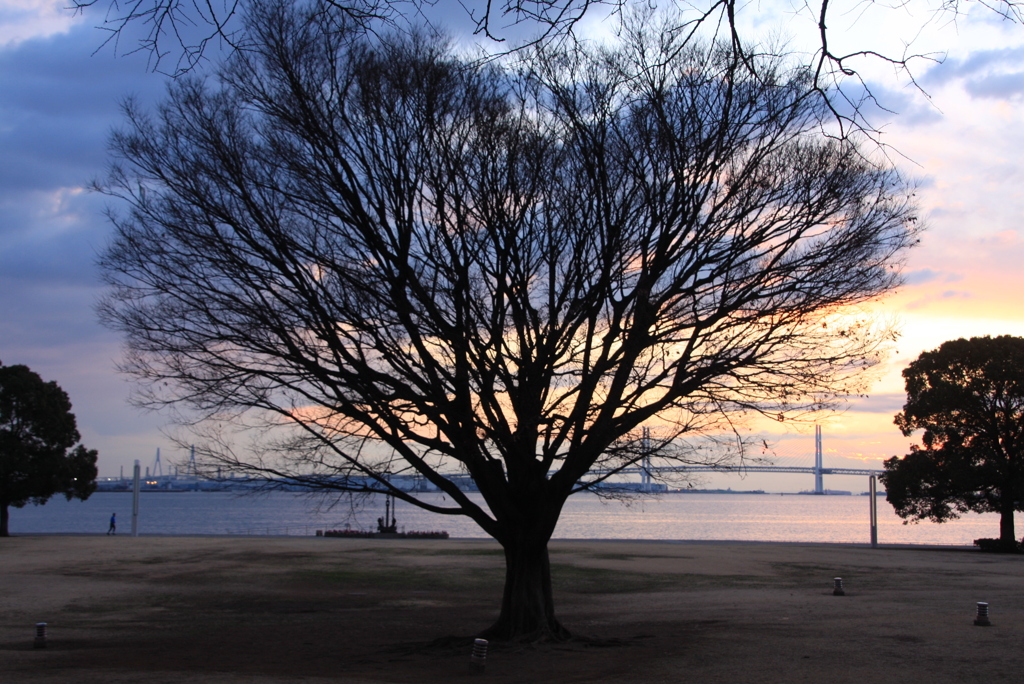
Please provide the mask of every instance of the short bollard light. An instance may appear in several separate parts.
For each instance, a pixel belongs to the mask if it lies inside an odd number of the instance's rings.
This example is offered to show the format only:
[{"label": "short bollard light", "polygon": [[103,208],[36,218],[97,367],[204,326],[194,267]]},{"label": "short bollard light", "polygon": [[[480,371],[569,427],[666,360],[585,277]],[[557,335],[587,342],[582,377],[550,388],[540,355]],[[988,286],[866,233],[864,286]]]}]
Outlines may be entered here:
[{"label": "short bollard light", "polygon": [[977,614],[973,625],[980,626],[992,626],[989,617],[989,604],[986,602],[977,602]]},{"label": "short bollard light", "polygon": [[834,577],[834,583],[833,596],[845,596],[845,592],[843,586],[843,580],[839,577]]},{"label": "short bollard light", "polygon": [[46,631],[47,623],[43,622],[35,624],[35,629],[34,648],[46,648]]},{"label": "short bollard light", "polygon": [[474,671],[480,672],[484,671],[486,663],[488,644],[488,640],[478,638],[474,640],[471,657],[471,666]]}]

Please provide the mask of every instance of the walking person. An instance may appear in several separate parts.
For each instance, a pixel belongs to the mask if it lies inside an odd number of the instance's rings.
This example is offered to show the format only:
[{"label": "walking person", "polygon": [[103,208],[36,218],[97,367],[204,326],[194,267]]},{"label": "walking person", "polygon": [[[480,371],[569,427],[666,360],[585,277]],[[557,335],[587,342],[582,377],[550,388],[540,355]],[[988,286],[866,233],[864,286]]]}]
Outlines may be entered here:
[{"label": "walking person", "polygon": [[107,535],[116,535],[116,512],[111,515],[108,532]]}]

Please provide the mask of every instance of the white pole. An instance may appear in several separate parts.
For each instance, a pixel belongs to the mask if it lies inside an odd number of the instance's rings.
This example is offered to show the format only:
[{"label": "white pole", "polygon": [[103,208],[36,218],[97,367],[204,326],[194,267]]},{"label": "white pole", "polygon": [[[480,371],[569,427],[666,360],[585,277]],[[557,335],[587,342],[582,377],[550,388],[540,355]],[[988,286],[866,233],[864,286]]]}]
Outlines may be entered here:
[{"label": "white pole", "polygon": [[871,475],[869,478],[870,517],[870,530],[871,548],[878,548],[877,531],[877,526],[878,522],[877,513],[877,476]]},{"label": "white pole", "polygon": [[821,425],[815,425],[815,466],[814,470],[815,478],[815,494],[819,495],[824,494],[823,480],[822,471],[823,467],[822,448],[822,442]]},{"label": "white pole", "polygon": [[648,493],[651,489],[650,460],[650,428],[644,427],[642,430],[642,448],[643,456],[641,462],[641,490]]},{"label": "white pole", "polygon": [[134,465],[133,490],[132,528],[131,533],[133,537],[138,537],[138,531],[139,498],[140,488],[140,462],[136,458]]}]

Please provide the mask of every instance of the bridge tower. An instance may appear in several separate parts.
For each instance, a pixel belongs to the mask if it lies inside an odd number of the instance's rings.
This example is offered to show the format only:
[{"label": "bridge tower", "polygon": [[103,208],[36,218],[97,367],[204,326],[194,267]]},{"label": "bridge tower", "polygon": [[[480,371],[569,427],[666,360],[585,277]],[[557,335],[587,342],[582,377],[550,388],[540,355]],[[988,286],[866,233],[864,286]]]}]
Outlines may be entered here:
[{"label": "bridge tower", "polygon": [[822,443],[821,425],[815,425],[815,464],[814,468],[815,484],[815,488],[814,492],[819,495],[824,494],[823,482]]},{"label": "bridge tower", "polygon": [[158,447],[156,451],[156,455],[153,470],[153,477],[163,477],[162,465],[161,461],[160,448]]},{"label": "bridge tower", "polygon": [[642,450],[641,471],[641,490],[648,493],[651,489],[651,477],[650,470],[651,466],[650,459],[651,448],[650,433],[650,428],[642,427],[642,441],[641,446]]}]

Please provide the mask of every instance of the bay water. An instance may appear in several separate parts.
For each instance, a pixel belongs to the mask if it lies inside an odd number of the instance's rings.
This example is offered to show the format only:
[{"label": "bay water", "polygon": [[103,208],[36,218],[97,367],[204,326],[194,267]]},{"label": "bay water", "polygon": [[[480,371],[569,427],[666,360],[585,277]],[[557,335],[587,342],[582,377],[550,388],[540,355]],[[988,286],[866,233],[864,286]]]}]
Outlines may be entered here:
[{"label": "bay water", "polygon": [[[582,493],[568,499],[553,538],[560,539],[722,540],[788,542],[865,543],[870,542],[869,496],[687,493],[638,497],[624,503]],[[297,493],[279,492],[255,495],[232,492],[141,492],[138,530],[141,535],[314,535],[316,531],[337,529],[376,530],[377,519],[384,515],[384,497],[323,499]],[[131,492],[96,492],[85,503],[54,497],[45,505],[10,510],[10,534],[105,534],[111,514],[117,513],[119,535],[131,532],[132,498]],[[927,523],[904,525],[883,497],[878,498],[878,540],[880,544],[970,545],[975,538],[999,536],[999,519],[997,514],[967,514],[961,519],[943,524]],[[466,517],[431,513],[399,501],[394,512],[399,531],[445,531],[454,538],[487,538],[486,534]],[[446,507],[452,502],[441,494],[424,494],[425,499]],[[481,504],[479,493],[468,495]]]}]

